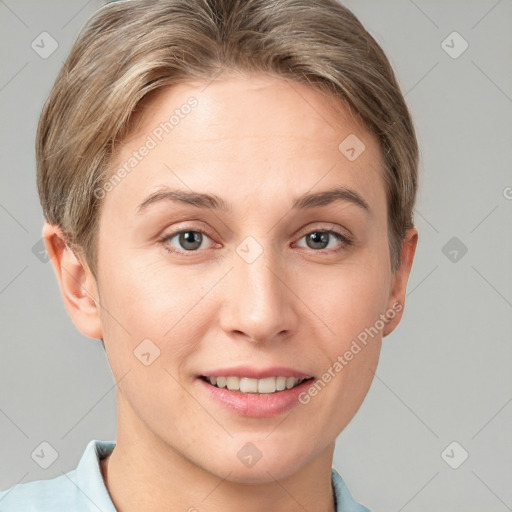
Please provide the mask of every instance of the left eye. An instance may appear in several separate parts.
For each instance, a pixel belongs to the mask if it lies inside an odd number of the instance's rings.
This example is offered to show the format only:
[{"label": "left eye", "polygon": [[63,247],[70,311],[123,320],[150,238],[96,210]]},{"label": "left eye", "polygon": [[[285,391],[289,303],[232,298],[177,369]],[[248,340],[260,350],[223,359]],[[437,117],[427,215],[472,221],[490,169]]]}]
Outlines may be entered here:
[{"label": "left eye", "polygon": [[328,247],[329,243],[333,238],[339,242],[342,242],[341,246],[350,244],[350,240],[345,236],[340,233],[331,230],[325,231],[318,230],[309,233],[302,237],[306,239],[306,243],[308,248],[318,250],[332,249],[332,247]]}]

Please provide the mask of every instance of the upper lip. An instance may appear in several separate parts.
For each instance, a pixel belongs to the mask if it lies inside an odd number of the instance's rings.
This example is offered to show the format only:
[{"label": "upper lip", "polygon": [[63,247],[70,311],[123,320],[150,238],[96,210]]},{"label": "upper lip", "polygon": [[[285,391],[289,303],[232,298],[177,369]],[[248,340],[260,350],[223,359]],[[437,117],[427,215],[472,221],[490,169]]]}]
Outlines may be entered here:
[{"label": "upper lip", "polygon": [[247,378],[261,379],[269,377],[294,377],[300,379],[312,378],[312,375],[299,370],[288,367],[278,366],[263,368],[257,368],[249,366],[236,366],[236,367],[213,369],[201,374],[201,376],[208,377],[228,376],[249,377]]}]

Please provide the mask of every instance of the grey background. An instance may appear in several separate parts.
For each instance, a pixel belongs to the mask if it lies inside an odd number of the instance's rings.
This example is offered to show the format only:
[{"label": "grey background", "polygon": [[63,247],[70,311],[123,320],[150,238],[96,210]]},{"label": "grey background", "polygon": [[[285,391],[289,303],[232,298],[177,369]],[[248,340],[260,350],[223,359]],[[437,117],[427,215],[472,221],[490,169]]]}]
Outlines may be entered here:
[{"label": "grey background", "polygon": [[[370,391],[359,412],[338,439],[334,462],[355,497],[374,511],[512,511],[512,347],[512,187],[512,58],[512,1],[347,0],[342,3],[351,8],[384,49],[393,64],[414,119],[422,152],[420,191],[414,218],[420,234],[417,254],[410,279],[404,318],[395,332],[384,341],[380,365]],[[40,239],[43,219],[35,187],[34,137],[39,113],[58,71],[86,18],[102,3],[96,0],[27,1],[0,0],[0,55],[1,153],[0,222],[1,227],[0,304],[2,323],[0,370],[0,490],[20,482],[51,478],[75,467],[89,439],[116,439],[115,384],[100,342],[83,337],[74,327],[64,309],[51,264],[40,261],[32,250]],[[58,451],[58,459],[46,470],[37,466],[30,454],[45,440]],[[50,33],[60,46],[44,60],[30,46],[43,30]],[[459,58],[448,56],[441,43],[455,30],[470,44]],[[470,456],[457,470],[449,467],[461,461],[458,446],[443,459],[441,452],[455,440]],[[457,51],[461,41],[447,41]]]}]

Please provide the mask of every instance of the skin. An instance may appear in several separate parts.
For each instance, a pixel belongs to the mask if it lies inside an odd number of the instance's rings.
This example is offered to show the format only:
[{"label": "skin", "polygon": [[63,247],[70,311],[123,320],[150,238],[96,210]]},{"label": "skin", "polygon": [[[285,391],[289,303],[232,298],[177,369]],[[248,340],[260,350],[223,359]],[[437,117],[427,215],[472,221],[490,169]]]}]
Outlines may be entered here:
[{"label": "skin", "polygon": [[[222,76],[211,84],[191,82],[163,90],[144,103],[143,111],[133,118],[131,134],[118,146],[114,163],[120,167],[162,121],[194,95],[199,103],[103,200],[98,233],[98,268],[96,280],[82,255],[66,246],[58,227],[47,224],[42,231],[60,283],[64,303],[77,328],[87,337],[102,338],[117,386],[118,436],[115,451],[100,464],[108,490],[119,512],[173,510],[244,511],[334,510],[330,476],[336,437],[354,416],[367,393],[378,362],[382,338],[393,331],[401,319],[403,309],[307,404],[270,418],[242,418],[211,400],[196,378],[210,369],[246,364],[260,368],[281,364],[319,377],[350,347],[351,341],[397,303],[404,305],[406,286],[417,242],[417,229],[410,229],[402,246],[402,266],[392,275],[387,234],[387,207],[377,140],[351,117],[347,109],[309,87],[264,75]],[[162,201],[137,214],[137,205],[161,186],[216,194],[232,205],[229,213]],[[370,213],[346,200],[309,210],[291,211],[293,200],[302,194],[341,185],[357,191],[370,206]],[[162,243],[162,236],[181,230],[208,230],[199,249],[189,257],[166,251],[165,246],[186,253],[177,236]],[[322,248],[308,243],[309,234],[333,228],[352,236],[354,244],[346,245],[332,236]],[[337,148],[349,134],[355,134],[367,147],[355,161],[349,161]],[[134,356],[133,351],[147,337],[160,349],[160,357],[147,367]],[[260,244],[263,253],[249,265],[235,250],[250,235]],[[263,453],[261,459],[250,469],[240,462],[236,453],[249,441]]]}]

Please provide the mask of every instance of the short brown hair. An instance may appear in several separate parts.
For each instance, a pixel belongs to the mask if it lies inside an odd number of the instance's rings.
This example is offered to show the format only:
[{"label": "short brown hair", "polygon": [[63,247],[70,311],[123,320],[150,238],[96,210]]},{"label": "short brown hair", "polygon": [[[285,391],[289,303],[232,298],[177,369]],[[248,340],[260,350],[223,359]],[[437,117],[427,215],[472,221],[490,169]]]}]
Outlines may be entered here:
[{"label": "short brown hair", "polygon": [[417,188],[418,146],[411,117],[390,64],[380,46],[350,11],[334,0],[146,0],[131,0],[108,4],[94,14],[82,30],[58,76],[41,115],[36,139],[37,186],[46,221],[60,227],[68,243],[81,249],[94,275],[96,270],[96,241],[101,200],[92,192],[104,184],[112,171],[109,167],[115,144],[120,141],[139,102],[153,90],[192,80],[212,80],[222,69],[264,73],[307,84],[332,96],[348,107],[379,140],[388,207],[388,236],[393,273],[399,268],[401,249],[406,230],[413,226],[413,210]]}]

